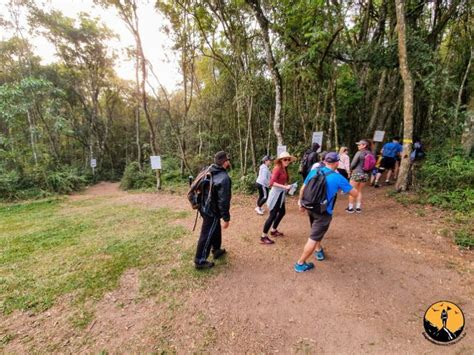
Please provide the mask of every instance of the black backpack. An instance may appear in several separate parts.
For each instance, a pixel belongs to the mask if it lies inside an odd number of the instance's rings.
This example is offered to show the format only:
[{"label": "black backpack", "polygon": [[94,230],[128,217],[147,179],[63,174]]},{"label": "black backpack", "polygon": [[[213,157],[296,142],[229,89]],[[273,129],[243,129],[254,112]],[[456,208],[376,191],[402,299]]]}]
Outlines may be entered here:
[{"label": "black backpack", "polygon": [[211,171],[210,173],[211,165],[201,171],[193,181],[190,186],[187,196],[192,208],[201,212],[212,217],[211,202],[213,182],[213,177]]},{"label": "black backpack", "polygon": [[[327,208],[332,201],[332,198],[329,202],[327,199],[327,193],[326,176],[336,172],[332,171],[324,173],[319,167],[315,176],[313,176],[305,187],[301,201],[301,205],[306,209],[313,212],[318,214],[322,214],[326,212]],[[334,198],[334,200],[337,196],[337,193]]]},{"label": "black backpack", "polygon": [[305,176],[309,172],[310,168],[309,166],[308,168],[309,162],[309,158],[311,154],[314,151],[310,150],[306,150],[303,155],[302,159],[301,159],[298,171],[301,174]]}]

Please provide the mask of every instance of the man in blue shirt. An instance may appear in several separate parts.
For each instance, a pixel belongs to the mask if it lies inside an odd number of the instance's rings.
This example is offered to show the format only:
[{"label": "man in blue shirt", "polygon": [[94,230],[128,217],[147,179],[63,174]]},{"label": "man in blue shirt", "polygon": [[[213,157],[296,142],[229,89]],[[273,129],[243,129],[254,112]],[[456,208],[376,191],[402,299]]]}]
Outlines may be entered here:
[{"label": "man in blue shirt", "polygon": [[386,143],[383,147],[381,151],[382,155],[382,159],[376,177],[374,187],[379,188],[379,180],[384,171],[388,170],[385,183],[386,181],[387,185],[390,181],[391,176],[394,169],[403,149],[402,145],[399,142],[401,137],[395,136],[390,143]]},{"label": "man in blue shirt", "polygon": [[[302,255],[294,267],[296,272],[303,272],[314,268],[314,264],[306,261],[314,252],[317,260],[321,261],[325,259],[324,251],[321,246],[321,242],[331,223],[336,196],[338,191],[341,190],[356,198],[359,192],[350,185],[349,181],[337,172],[339,157],[336,152],[331,152],[326,155],[324,161],[326,166],[320,169],[326,176],[326,190],[328,205],[324,214],[318,214],[312,211],[307,211],[310,219],[311,227],[311,231],[310,236],[304,248]],[[307,210],[301,206],[301,201],[305,187],[309,182],[317,173],[319,169],[314,169],[309,174],[305,180],[300,192],[298,203],[302,212]]]}]

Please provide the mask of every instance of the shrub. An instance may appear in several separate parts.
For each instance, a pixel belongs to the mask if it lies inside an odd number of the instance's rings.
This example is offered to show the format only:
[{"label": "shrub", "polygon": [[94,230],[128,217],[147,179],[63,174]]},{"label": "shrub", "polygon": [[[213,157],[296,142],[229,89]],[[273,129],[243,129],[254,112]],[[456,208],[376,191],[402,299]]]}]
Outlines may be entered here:
[{"label": "shrub", "polygon": [[430,151],[428,157],[417,173],[417,177],[420,182],[422,199],[431,204],[452,211],[457,211],[454,227],[454,239],[456,243],[462,247],[470,249],[474,246],[474,241],[473,230],[471,221],[474,209],[474,165],[472,157],[466,155],[460,150],[452,152],[444,150]]},{"label": "shrub", "polygon": [[65,194],[80,190],[86,185],[86,178],[76,169],[69,167],[61,167],[58,169],[48,169],[45,167],[38,167],[29,171],[15,170],[7,171],[0,167],[0,199],[7,200],[41,198],[53,193]]},{"label": "shrub", "polygon": [[19,187],[21,178],[17,171],[0,171],[0,195],[3,199],[10,200],[14,198]]},{"label": "shrub", "polygon": [[233,189],[241,193],[248,194],[252,194],[256,192],[256,176],[253,172],[241,177],[235,177],[232,179],[233,183]]},{"label": "shrub", "polygon": [[136,189],[151,188],[156,185],[156,177],[154,173],[149,166],[142,169],[140,169],[138,162],[132,162],[126,166],[124,173],[120,182],[120,187],[124,190],[131,190]]},{"label": "shrub", "polygon": [[463,228],[455,232],[455,236],[454,237],[456,244],[457,244],[462,247],[467,249],[471,249],[474,248],[474,237],[470,231],[466,229]]},{"label": "shrub", "polygon": [[441,151],[435,151],[430,153],[428,158],[421,167],[418,172],[418,180],[421,184],[421,192],[428,195],[428,202],[443,208],[466,212],[471,211],[474,207],[474,163],[471,157],[465,156],[459,151],[452,153]]},{"label": "shrub", "polygon": [[61,194],[68,194],[77,191],[81,190],[86,184],[86,178],[79,173],[77,169],[65,167],[61,170],[53,171],[46,175],[46,184],[49,191],[55,192]]}]

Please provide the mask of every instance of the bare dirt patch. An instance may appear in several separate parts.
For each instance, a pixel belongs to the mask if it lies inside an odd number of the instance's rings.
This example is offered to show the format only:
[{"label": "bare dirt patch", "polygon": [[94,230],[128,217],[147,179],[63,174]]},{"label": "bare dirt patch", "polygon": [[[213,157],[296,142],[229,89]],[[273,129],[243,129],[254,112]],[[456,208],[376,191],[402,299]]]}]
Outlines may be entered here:
[{"label": "bare dirt patch", "polygon": [[[474,353],[474,334],[470,326],[474,320],[473,253],[460,251],[452,242],[437,233],[443,226],[442,213],[428,207],[422,217],[413,213],[413,207],[404,207],[388,198],[384,189],[367,189],[362,215],[349,215],[344,212],[346,196],[339,196],[333,221],[324,243],[328,260],[316,263],[315,270],[297,275],[292,269],[308,236],[309,224],[306,216],[297,211],[294,198],[287,202],[287,214],[280,228],[286,235],[273,246],[258,245],[258,238],[265,218],[254,214],[254,198],[242,196],[234,196],[230,229],[224,232],[224,246],[229,252],[225,264],[216,265],[221,272],[211,279],[206,288],[183,293],[175,301],[175,308],[166,307],[158,298],[147,298],[140,294],[138,275],[134,269],[124,274],[119,288],[87,307],[93,320],[83,329],[74,328],[71,323],[72,312],[66,297],[48,311],[38,315],[17,312],[1,320],[0,326],[11,338],[3,349],[8,352],[47,351],[86,352],[106,350],[110,352],[139,352],[167,350],[180,352],[245,353],[469,353]],[[438,347],[423,338],[422,317],[428,305],[440,300],[449,300],[462,307],[466,320],[466,337],[452,347]],[[184,196],[162,193],[132,194],[119,191],[116,184],[103,183],[72,199],[106,197],[113,203],[128,203],[190,211]],[[194,214],[179,222],[192,229]],[[187,243],[195,243],[200,226],[198,222],[198,229]]]}]

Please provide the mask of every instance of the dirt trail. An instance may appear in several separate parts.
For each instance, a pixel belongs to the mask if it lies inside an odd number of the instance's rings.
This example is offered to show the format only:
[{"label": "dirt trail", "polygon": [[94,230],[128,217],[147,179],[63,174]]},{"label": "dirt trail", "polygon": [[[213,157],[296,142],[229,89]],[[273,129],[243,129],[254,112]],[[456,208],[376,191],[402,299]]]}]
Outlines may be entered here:
[{"label": "dirt trail", "polygon": [[[420,217],[412,211],[417,207],[406,208],[386,197],[386,189],[366,189],[363,214],[345,214],[346,196],[339,196],[333,221],[323,243],[328,260],[316,262],[315,270],[301,274],[294,273],[293,267],[308,236],[309,224],[307,217],[297,211],[295,198],[287,202],[287,215],[279,228],[286,234],[272,246],[259,245],[258,238],[265,218],[255,214],[253,197],[235,196],[233,200],[231,226],[224,233],[224,246],[228,251],[227,266],[216,265],[225,270],[211,280],[206,288],[184,296],[179,310],[169,320],[159,304],[139,298],[137,286],[137,273],[132,270],[126,273],[119,289],[109,294],[97,305],[96,320],[88,331],[64,344],[64,351],[99,351],[105,349],[111,352],[150,352],[164,347],[183,353],[197,352],[226,353],[320,353],[330,354],[353,353],[474,353],[474,323],[473,253],[461,251],[448,239],[439,235],[442,213],[426,207]],[[428,342],[423,336],[422,317],[428,306],[439,300],[449,300],[462,307],[466,320],[466,337],[452,347],[442,347]],[[182,195],[122,193],[115,184],[101,183],[73,199],[86,199],[105,195],[119,203],[139,203],[157,207],[174,206],[180,210],[190,210]],[[46,339],[38,333],[33,340],[42,349],[41,342],[53,337],[56,342],[72,335],[59,331]],[[46,326],[54,324],[50,316],[32,320],[17,314],[24,323],[26,332],[30,321]],[[18,351],[26,349],[14,340],[5,350]],[[115,313],[113,304],[118,299],[129,306]],[[159,336],[165,326],[169,332],[165,345]],[[194,216],[184,221],[191,228]],[[198,231],[190,242],[196,243]]]}]

